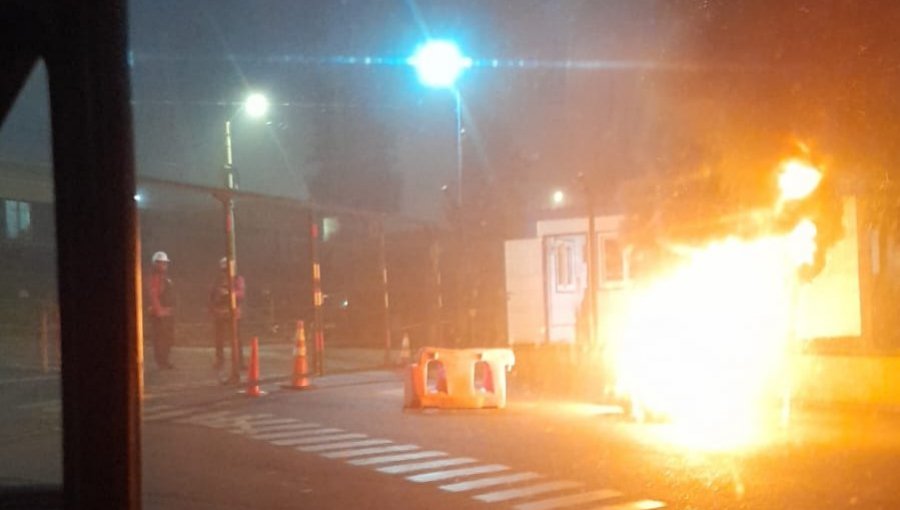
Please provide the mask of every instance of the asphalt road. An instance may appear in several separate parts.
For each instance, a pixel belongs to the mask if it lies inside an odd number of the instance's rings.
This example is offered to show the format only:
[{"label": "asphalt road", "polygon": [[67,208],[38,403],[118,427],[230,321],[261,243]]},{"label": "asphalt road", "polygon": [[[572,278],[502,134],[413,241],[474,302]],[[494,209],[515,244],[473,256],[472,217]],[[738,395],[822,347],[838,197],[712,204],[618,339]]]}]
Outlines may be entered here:
[{"label": "asphalt road", "polygon": [[145,485],[147,508],[383,508],[464,509],[515,508],[521,510],[609,508],[633,510],[658,507],[677,509],[755,508],[897,508],[900,477],[900,421],[895,416],[816,410],[797,410],[788,428],[773,427],[763,439],[740,447],[706,450],[680,437],[672,424],[635,424],[598,406],[513,399],[507,409],[475,411],[403,411],[401,383],[384,373],[337,376],[320,380],[318,388],[300,393],[276,389],[258,400],[231,394],[223,402],[220,390],[147,401],[144,435]]},{"label": "asphalt road", "polygon": [[[356,508],[575,510],[602,508],[624,510],[661,507],[672,509],[743,509],[900,508],[900,417],[882,413],[797,409],[788,428],[774,426],[760,440],[740,446],[708,450],[680,436],[671,424],[635,424],[601,407],[555,401],[539,401],[513,396],[507,409],[474,411],[402,410],[402,383],[390,372],[335,375],[317,380],[315,389],[295,393],[269,384],[267,396],[255,399],[237,394],[233,388],[209,386],[150,394],[144,404],[143,446],[145,509],[309,509]],[[54,379],[19,377],[3,384],[0,402],[7,411],[0,418],[0,485],[17,481],[51,482],[59,480],[59,421]]]}]

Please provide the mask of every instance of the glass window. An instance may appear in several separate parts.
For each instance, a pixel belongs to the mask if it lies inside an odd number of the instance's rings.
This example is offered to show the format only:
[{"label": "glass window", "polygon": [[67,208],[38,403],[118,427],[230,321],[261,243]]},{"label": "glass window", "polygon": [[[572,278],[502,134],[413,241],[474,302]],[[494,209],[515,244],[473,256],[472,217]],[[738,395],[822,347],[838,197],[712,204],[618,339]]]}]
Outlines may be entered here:
[{"label": "glass window", "polygon": [[555,278],[557,291],[574,291],[576,286],[576,279],[574,269],[574,244],[570,241],[557,241],[555,252]]},{"label": "glass window", "polygon": [[14,200],[5,200],[5,230],[7,239],[18,239],[30,232],[31,220],[31,205],[26,202]]},{"label": "glass window", "polygon": [[[0,129],[0,183],[2,226],[0,237],[11,242],[0,242],[0,408],[0,443],[0,496],[30,486],[56,486],[62,483],[62,434],[60,378],[60,343],[58,305],[56,297],[56,248],[53,212],[49,102],[46,70],[42,64],[38,64],[20,92]],[[0,508],[6,502],[0,497]]]},{"label": "glass window", "polygon": [[[514,384],[594,388],[580,396],[595,402],[620,390],[637,417],[643,402],[665,422],[610,439],[595,427],[571,444],[617,444],[624,462],[610,462],[609,489],[622,489],[622,498],[606,500],[592,486],[502,501],[525,508],[574,507],[657,508],[656,497],[668,508],[785,507],[800,498],[862,508],[889,507],[897,467],[875,461],[897,453],[895,444],[869,457],[853,456],[857,484],[829,487],[841,456],[797,442],[798,459],[821,459],[822,472],[799,469],[754,453],[712,466],[736,490],[665,490],[692,485],[690,469],[673,482],[655,476],[672,450],[662,445],[652,456],[631,443],[652,443],[671,425],[714,425],[688,435],[716,442],[716,419],[666,415],[717,410],[748,417],[740,399],[764,400],[743,382],[746,365],[788,366],[768,357],[796,327],[785,311],[798,307],[794,288],[771,300],[747,268],[770,259],[752,252],[800,216],[825,211],[825,203],[776,201],[776,164],[799,155],[828,163],[822,184],[835,177],[834,195],[884,189],[883,206],[896,204],[900,70],[897,31],[900,2],[777,0],[529,0],[269,0],[265,2],[129,0],[129,35],[136,164],[141,184],[142,276],[152,279],[151,255],[164,250],[177,302],[169,320],[145,317],[144,486],[149,508],[189,506],[204,486],[218,489],[209,506],[266,506],[247,494],[277,495],[251,477],[232,476],[233,459],[292,466],[266,475],[290,474],[312,507],[447,506],[440,489],[413,502],[381,500],[365,474],[297,450],[331,451],[306,431],[301,419],[377,442],[364,449],[452,449],[469,435],[483,438],[485,459],[552,480],[591,475],[543,461],[550,452],[535,445],[534,459],[521,452],[522,441],[539,445],[540,430],[504,450],[506,429],[488,430],[470,416],[454,415],[460,434],[441,426],[450,414],[418,415],[375,403],[400,392],[402,383],[354,401],[272,391],[260,410],[218,383],[232,375],[231,324],[209,316],[211,287],[221,298],[222,274],[218,269],[229,225],[246,291],[239,330],[248,356],[250,339],[258,337],[263,379],[292,377],[295,352],[308,352],[313,373],[384,367],[426,345],[446,347],[506,346],[515,330],[530,342],[577,337],[595,341],[597,357],[580,367],[563,362],[529,380],[527,354],[523,354]],[[884,234],[873,245],[843,225],[820,225],[821,251],[834,267],[836,242],[853,242],[831,282],[830,310],[864,316],[878,338],[866,346],[900,345],[900,255]],[[900,400],[896,361],[805,359],[802,372],[785,377],[805,395]],[[16,204],[3,227],[7,237],[43,228],[38,206],[26,197],[9,197],[32,205],[30,227]],[[345,499],[328,499],[316,471],[346,482]],[[155,339],[173,339],[170,371],[156,362]],[[262,430],[298,448],[277,449],[247,440]],[[891,217],[866,197],[863,224]],[[189,440],[202,452],[179,464],[171,454]],[[584,219],[593,211],[597,223],[588,259]],[[240,181],[232,221],[226,207],[232,181]],[[314,203],[321,230],[311,236],[307,212]],[[381,479],[396,494],[403,494],[402,477]],[[558,454],[603,462],[576,447]],[[865,304],[848,307],[842,296],[859,294]],[[197,415],[222,412],[233,418],[211,418],[207,427]],[[549,192],[561,189],[555,208],[545,208]],[[443,360],[449,392],[453,392],[450,360]],[[586,294],[588,260],[596,292]],[[831,381],[822,365],[847,373]],[[166,321],[173,328],[166,337],[154,329]],[[353,396],[369,395],[366,385],[357,385]],[[535,224],[553,220],[553,231]]]}]

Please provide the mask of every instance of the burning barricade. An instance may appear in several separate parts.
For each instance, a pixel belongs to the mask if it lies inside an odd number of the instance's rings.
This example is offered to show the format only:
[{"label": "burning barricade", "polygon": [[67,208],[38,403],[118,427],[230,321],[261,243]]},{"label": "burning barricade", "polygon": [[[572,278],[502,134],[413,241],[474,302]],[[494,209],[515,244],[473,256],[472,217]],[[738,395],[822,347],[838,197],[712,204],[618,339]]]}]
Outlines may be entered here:
[{"label": "burning barricade", "polygon": [[789,352],[797,341],[797,320],[803,286],[823,269],[828,248],[841,237],[842,203],[830,192],[822,171],[799,158],[780,163],[773,184],[770,202],[731,215],[715,214],[693,221],[672,221],[662,230],[658,207],[644,224],[643,235],[632,238],[632,283],[606,351],[614,373],[614,392],[630,401],[634,416],[642,418],[648,413],[689,424],[697,431],[726,431],[748,426],[774,401],[788,398],[790,385]]}]

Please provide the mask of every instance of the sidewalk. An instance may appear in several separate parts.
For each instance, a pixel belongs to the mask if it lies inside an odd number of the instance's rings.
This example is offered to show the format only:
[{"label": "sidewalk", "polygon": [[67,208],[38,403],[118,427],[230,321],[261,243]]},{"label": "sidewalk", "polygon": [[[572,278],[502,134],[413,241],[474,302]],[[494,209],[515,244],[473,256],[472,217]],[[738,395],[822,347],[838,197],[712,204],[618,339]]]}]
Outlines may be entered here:
[{"label": "sidewalk", "polygon": [[[226,365],[220,370],[215,370],[213,366],[215,356],[213,347],[173,347],[170,360],[176,368],[168,370],[161,370],[155,367],[152,351],[144,353],[144,386],[146,392],[173,391],[191,388],[221,385],[222,380],[230,376],[230,353],[226,349]],[[384,351],[379,349],[345,348],[334,348],[330,349],[326,346],[323,370],[324,375],[384,369]],[[261,382],[284,380],[291,376],[293,368],[293,347],[288,345],[262,345],[259,352],[260,378]],[[245,356],[249,362],[249,348],[245,347]],[[310,372],[313,368],[312,358],[308,358]],[[246,372],[242,372],[242,379],[246,377]]]}]

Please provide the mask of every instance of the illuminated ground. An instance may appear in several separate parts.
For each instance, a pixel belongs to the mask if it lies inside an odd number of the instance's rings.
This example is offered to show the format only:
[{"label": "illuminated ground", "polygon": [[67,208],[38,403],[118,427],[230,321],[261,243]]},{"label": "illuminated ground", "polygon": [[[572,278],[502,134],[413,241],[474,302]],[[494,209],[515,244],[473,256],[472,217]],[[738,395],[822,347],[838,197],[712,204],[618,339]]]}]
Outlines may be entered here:
[{"label": "illuminated ground", "polygon": [[[401,385],[380,375],[368,385],[364,375],[334,377],[326,387],[303,393],[275,391],[262,400],[231,399],[224,404],[211,393],[161,399],[147,406],[171,406],[175,415],[186,409],[222,411],[312,422],[392,445],[415,445],[418,451],[442,450],[450,458],[474,459],[465,466],[503,465],[509,473],[538,473],[541,483],[573,482],[574,488],[492,504],[473,499],[488,490],[454,493],[438,488],[450,482],[416,483],[401,475],[380,473],[370,466],[353,466],[349,462],[258,440],[200,424],[178,424],[174,418],[147,422],[144,441],[148,508],[511,508],[562,495],[609,490],[621,495],[610,500],[558,507],[579,509],[648,500],[666,502],[668,508],[893,508],[896,481],[900,466],[900,418],[890,415],[831,410],[797,411],[788,430],[774,427],[763,440],[735,451],[702,452],[685,443],[674,444],[673,425],[631,423],[596,406],[515,400],[505,411],[401,411]],[[497,476],[493,473],[461,477],[457,482]],[[513,484],[513,488],[539,484],[532,481]],[[440,473],[453,467],[431,468]]]},{"label": "illuminated ground", "polygon": [[[701,443],[666,424],[634,424],[600,406],[516,397],[504,411],[401,411],[402,387],[392,372],[333,375],[317,381],[318,388],[305,392],[287,392],[270,385],[270,395],[250,401],[229,388],[209,386],[152,396],[146,400],[143,444],[145,502],[149,509],[427,508],[432,509],[543,508],[582,509],[649,500],[664,502],[673,509],[747,508],[751,509],[894,508],[900,461],[900,415],[858,410],[796,409],[789,428],[780,428],[774,414],[770,429],[754,443],[732,450],[700,451]],[[0,402],[5,411],[0,418],[0,476],[3,485],[59,481],[59,427],[57,382],[52,375],[47,377],[3,371]],[[471,459],[463,464],[425,469],[426,475],[471,467],[495,471],[435,481],[407,479],[423,472],[396,474],[379,472],[376,468],[411,462],[356,466],[344,459],[323,456],[331,451],[302,451],[261,438],[230,432],[238,425],[212,426],[208,422],[178,423],[211,412],[254,420],[275,420],[288,425],[316,423],[315,427],[340,429],[353,437],[340,442],[374,441],[372,448],[399,447],[415,452],[438,451],[445,454],[438,459]],[[488,489],[453,492],[440,487],[507,474],[535,473],[536,478]],[[491,503],[475,499],[487,493],[546,484],[559,484],[557,491]],[[554,497],[583,494],[598,498],[614,493],[609,499],[559,506],[527,506]],[[345,450],[368,448],[348,445]],[[359,458],[378,457],[374,452]]]}]

